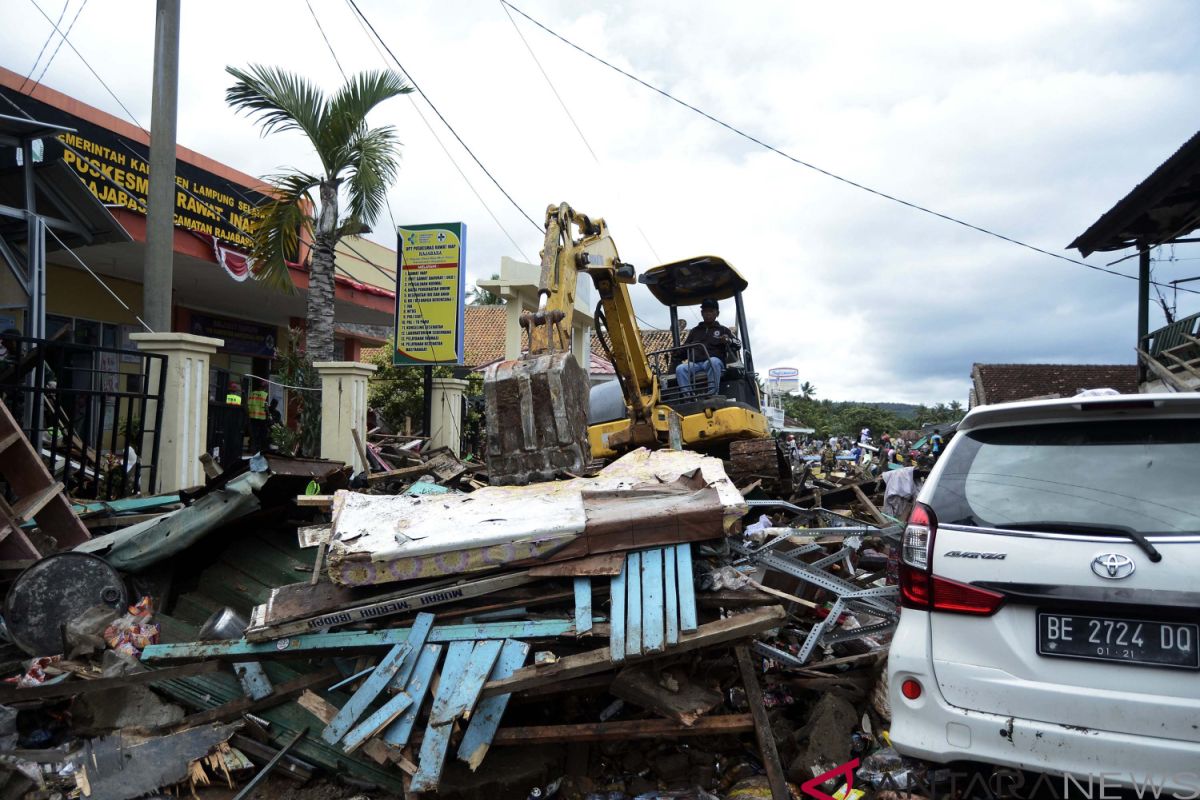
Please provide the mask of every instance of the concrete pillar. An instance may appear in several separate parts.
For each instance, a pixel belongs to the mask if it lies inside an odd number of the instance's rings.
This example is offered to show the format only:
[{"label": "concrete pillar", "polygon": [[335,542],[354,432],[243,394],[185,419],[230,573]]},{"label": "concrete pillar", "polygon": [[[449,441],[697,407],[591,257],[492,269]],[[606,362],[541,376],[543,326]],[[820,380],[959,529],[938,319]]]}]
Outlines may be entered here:
[{"label": "concrete pillar", "polygon": [[355,474],[366,469],[350,429],[356,428],[365,445],[367,410],[367,383],[369,376],[377,370],[377,365],[356,362],[334,361],[330,362],[315,362],[314,366],[320,375],[322,392],[321,405],[321,434],[320,457],[329,459],[339,460],[351,465]]},{"label": "concrete pillar", "polygon": [[[165,355],[167,362],[161,386],[157,385],[158,376],[152,372],[149,392],[162,392],[163,413],[158,439],[157,485],[147,490],[159,493],[168,493],[204,484],[204,474],[198,457],[206,451],[208,427],[209,371],[210,356],[225,343],[220,339],[184,333],[140,333],[131,335],[131,339],[142,352]],[[156,412],[151,402],[147,408],[147,419],[151,420]],[[148,458],[148,453],[138,455]]]},{"label": "concrete pillar", "polygon": [[456,456],[461,455],[461,437],[463,428],[462,411],[462,398],[469,383],[466,379],[446,378],[433,378],[431,435],[429,448],[448,447]]}]

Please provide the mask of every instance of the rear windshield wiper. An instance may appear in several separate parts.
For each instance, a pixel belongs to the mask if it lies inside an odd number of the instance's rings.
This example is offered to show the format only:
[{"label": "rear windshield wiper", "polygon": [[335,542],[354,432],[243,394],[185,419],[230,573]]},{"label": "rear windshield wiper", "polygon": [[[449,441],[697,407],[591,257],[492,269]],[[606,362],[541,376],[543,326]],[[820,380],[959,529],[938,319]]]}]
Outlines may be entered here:
[{"label": "rear windshield wiper", "polygon": [[1067,533],[1121,533],[1136,543],[1147,555],[1152,562],[1156,563],[1162,561],[1162,555],[1147,538],[1144,534],[1131,527],[1119,525],[1053,521],[1042,521],[1035,523],[1018,523],[999,525],[994,526],[999,529],[1012,530],[1025,530],[1052,533],[1058,532]]}]

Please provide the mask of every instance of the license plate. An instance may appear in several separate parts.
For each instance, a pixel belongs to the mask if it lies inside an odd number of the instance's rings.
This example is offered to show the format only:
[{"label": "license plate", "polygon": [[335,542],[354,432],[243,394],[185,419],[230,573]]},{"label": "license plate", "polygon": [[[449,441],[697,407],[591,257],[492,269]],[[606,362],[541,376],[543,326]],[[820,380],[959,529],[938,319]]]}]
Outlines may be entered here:
[{"label": "license plate", "polygon": [[1072,658],[1200,670],[1200,624],[1038,612],[1038,653],[1043,656]]}]

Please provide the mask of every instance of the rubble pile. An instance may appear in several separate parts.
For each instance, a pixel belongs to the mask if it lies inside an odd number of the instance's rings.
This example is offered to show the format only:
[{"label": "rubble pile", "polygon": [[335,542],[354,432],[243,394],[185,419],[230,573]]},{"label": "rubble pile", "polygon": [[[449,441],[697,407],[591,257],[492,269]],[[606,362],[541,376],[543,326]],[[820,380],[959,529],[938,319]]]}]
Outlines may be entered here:
[{"label": "rubble pile", "polygon": [[784,798],[812,789],[840,798],[863,789],[904,789],[908,767],[887,748],[888,709],[881,673],[887,636],[896,621],[895,546],[903,501],[912,497],[912,484],[859,476],[816,500],[803,487],[784,498],[769,495],[757,479],[735,486],[720,459],[680,450],[636,451],[581,477],[524,486],[488,486],[485,471],[444,451],[421,454],[417,438],[373,436],[366,444],[372,471],[352,478],[342,463],[258,455],[232,471],[213,470],[205,487],[162,500],[169,509],[35,562],[9,582],[0,665],[9,677],[0,690],[0,796],[69,796],[121,800],[180,785],[191,792],[341,796],[364,790],[400,796],[583,798]]}]

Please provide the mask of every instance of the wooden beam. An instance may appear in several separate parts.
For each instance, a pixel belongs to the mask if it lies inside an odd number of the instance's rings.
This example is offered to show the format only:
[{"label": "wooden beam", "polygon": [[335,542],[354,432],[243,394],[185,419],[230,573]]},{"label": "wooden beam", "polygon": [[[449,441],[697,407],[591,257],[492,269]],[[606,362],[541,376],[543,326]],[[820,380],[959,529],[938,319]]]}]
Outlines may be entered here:
[{"label": "wooden beam", "polygon": [[1135,349],[1144,364],[1160,379],[1175,391],[1182,392],[1189,392],[1194,391],[1154,358],[1139,347]]},{"label": "wooden beam", "polygon": [[776,744],[767,715],[760,684],[746,645],[738,645],[735,649],[735,653],[753,720],[760,753],[767,775],[772,794],[772,800],[790,800],[790,794]]},{"label": "wooden beam", "polygon": [[0,704],[18,703],[31,700],[42,700],[67,697],[74,695],[189,677],[205,673],[215,672],[221,668],[220,663],[209,661],[109,678],[97,678],[84,681],[73,681],[69,679],[59,683],[25,688],[20,688],[10,685],[0,685]]},{"label": "wooden beam", "polygon": [[277,685],[274,692],[269,696],[257,701],[247,697],[242,697],[219,706],[190,715],[178,723],[163,727],[183,729],[235,719],[245,714],[263,710],[288,701],[306,691],[336,680],[340,675],[336,668],[330,667],[323,670],[299,676],[291,680]]},{"label": "wooden beam", "polygon": [[751,714],[733,714],[701,718],[693,726],[685,726],[670,720],[633,720],[613,722],[504,728],[498,730],[492,741],[492,746],[539,744],[566,742],[589,742],[622,741],[633,739],[670,739],[689,736],[736,735],[754,731],[754,723]]},{"label": "wooden beam", "polygon": [[882,526],[888,526],[892,524],[890,520],[884,516],[870,499],[863,491],[860,485],[856,484],[851,487],[860,503],[864,506],[875,521]]},{"label": "wooden beam", "polygon": [[1166,356],[1194,377],[1200,378],[1200,371],[1183,359],[1173,353],[1167,351],[1162,354]]},{"label": "wooden beam", "polygon": [[[681,633],[679,644],[662,652],[648,656],[627,656],[626,660],[631,662],[665,656],[671,656],[746,637],[781,625],[787,617],[783,608],[779,605],[759,609],[699,626],[693,633]],[[609,647],[567,656],[550,665],[524,667],[508,678],[489,682],[484,686],[481,696],[485,697],[536,688],[568,679],[610,670],[614,666]]]}]

